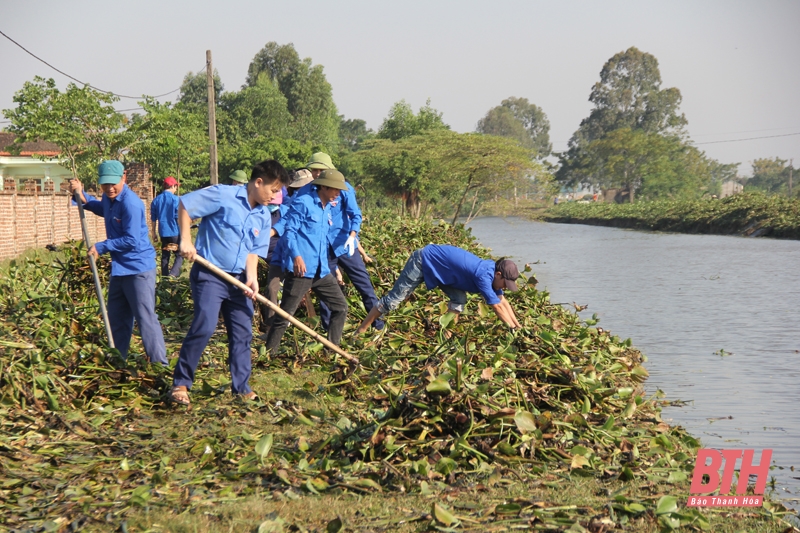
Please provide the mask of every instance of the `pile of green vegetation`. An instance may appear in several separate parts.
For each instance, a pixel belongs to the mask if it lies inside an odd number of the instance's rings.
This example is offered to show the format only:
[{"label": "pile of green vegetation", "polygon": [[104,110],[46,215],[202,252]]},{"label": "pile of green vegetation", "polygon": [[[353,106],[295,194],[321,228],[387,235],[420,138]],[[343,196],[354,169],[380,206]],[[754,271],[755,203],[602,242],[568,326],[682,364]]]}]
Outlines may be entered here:
[{"label": "pile of green vegetation", "polygon": [[[361,528],[372,530],[496,530],[522,528],[551,531],[607,531],[621,527],[639,531],[758,528],[765,531],[782,531],[785,508],[769,503],[747,512],[688,509],[684,504],[699,442],[679,427],[671,427],[660,420],[660,399],[644,395],[644,356],[631,345],[561,306],[528,282],[509,298],[525,327],[512,334],[474,297],[457,325],[441,319],[447,304],[441,292],[415,295],[390,316],[386,330],[359,339],[347,335],[365,314],[356,294],[350,289],[351,314],[344,347],[362,360],[354,371],[296,331],[285,337],[285,351],[272,359],[255,343],[252,385],[263,401],[248,403],[230,397],[226,369],[227,346],[223,335],[214,336],[198,371],[191,411],[164,403],[170,382],[169,372],[142,361],[140,345],[135,344],[127,363],[108,356],[82,248],[75,245],[55,257],[31,258],[11,263],[0,284],[0,531],[298,531]],[[411,250],[431,242],[451,243],[486,255],[463,227],[376,215],[365,224],[364,245],[377,259],[372,272],[378,294],[390,289]],[[192,313],[187,277],[159,281],[158,307],[173,364]]]},{"label": "pile of green vegetation", "polygon": [[779,238],[800,239],[800,200],[778,195],[769,195],[759,192],[748,192],[727,197],[723,199],[663,200],[630,204],[584,203],[569,202],[554,206],[538,216],[549,222],[574,223],[609,226],[626,228],[689,233],[720,234],[733,234],[751,236],[767,236]]}]

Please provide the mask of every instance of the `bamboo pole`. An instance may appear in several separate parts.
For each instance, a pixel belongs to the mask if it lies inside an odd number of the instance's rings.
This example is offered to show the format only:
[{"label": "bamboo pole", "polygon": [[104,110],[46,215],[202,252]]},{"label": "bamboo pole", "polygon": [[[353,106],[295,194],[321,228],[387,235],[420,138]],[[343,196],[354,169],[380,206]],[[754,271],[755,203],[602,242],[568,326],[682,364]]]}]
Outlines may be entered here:
[{"label": "bamboo pole", "polygon": [[[352,364],[359,365],[359,360],[340,348],[282,309],[276,304],[260,294],[256,294],[256,297],[259,302],[269,307],[292,324],[306,333],[316,340],[343,357]],[[195,261],[206,268],[219,277],[224,280],[243,290],[251,290],[244,283],[225,272],[199,255],[195,255]]]}]

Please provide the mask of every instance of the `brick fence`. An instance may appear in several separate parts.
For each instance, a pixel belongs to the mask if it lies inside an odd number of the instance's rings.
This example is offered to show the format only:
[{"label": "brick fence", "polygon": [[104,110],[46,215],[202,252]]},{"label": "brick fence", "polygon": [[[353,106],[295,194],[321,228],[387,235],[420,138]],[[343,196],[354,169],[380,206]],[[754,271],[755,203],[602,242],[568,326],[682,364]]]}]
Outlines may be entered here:
[{"label": "brick fence", "polygon": [[[9,190],[0,191],[0,260],[14,258],[29,248],[41,248],[49,244],[58,244],[70,240],[83,240],[78,208],[71,203],[71,195],[65,190],[54,192],[51,181],[50,187],[46,185],[40,193],[34,184],[28,184],[23,191]],[[149,169],[143,164],[128,164],[128,183],[131,188],[145,203],[147,220],[149,224],[149,207],[153,197],[153,191]],[[104,222],[102,218],[86,211],[86,219],[90,238],[95,242],[106,239]]]}]

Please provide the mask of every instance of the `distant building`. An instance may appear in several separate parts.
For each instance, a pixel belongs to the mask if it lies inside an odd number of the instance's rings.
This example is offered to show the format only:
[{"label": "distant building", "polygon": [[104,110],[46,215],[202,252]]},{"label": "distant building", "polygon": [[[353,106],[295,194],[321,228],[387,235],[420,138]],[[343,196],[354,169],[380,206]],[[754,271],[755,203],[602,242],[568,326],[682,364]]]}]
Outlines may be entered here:
[{"label": "distant building", "polygon": [[729,180],[722,183],[721,188],[720,198],[722,198],[736,194],[740,193],[743,189],[743,185],[733,180]]},{"label": "distant building", "polygon": [[[58,146],[52,143],[40,141],[23,143],[20,155],[12,155],[9,148],[16,138],[16,134],[0,132],[0,190],[23,190],[24,186],[35,187],[40,193],[52,183],[53,190],[59,191],[62,182],[67,182],[71,177],[71,172],[67,169],[58,164],[56,157],[60,151]],[[45,156],[49,159],[41,159],[33,156]]]}]

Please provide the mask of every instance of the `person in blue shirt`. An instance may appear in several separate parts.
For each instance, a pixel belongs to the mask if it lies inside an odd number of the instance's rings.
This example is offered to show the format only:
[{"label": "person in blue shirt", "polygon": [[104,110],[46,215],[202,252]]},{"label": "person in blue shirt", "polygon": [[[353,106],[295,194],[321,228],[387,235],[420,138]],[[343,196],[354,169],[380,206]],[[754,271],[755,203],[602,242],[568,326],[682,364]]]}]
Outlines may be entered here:
[{"label": "person in blue shirt", "polygon": [[[270,241],[271,217],[267,205],[288,181],[287,171],[276,161],[268,160],[258,164],[253,168],[248,183],[241,187],[218,185],[205,188],[181,196],[178,217],[181,236],[180,253],[186,259],[193,260],[198,254],[221,269],[244,282],[249,290],[245,292],[222,280],[196,262],[191,269],[190,280],[194,309],[192,323],[182,345],[178,361],[173,374],[172,401],[184,405],[190,405],[188,392],[193,383],[197,366],[204,350],[215,330],[221,312],[225,323],[228,339],[228,362],[231,374],[231,388],[233,393],[247,399],[258,398],[250,387],[253,302],[259,290],[257,276],[258,257],[266,255]],[[201,218],[196,243],[191,242],[191,219]]]},{"label": "person in blue shirt", "polygon": [[98,170],[98,182],[103,192],[101,200],[87,198],[80,181],[76,179],[70,180],[70,192],[78,192],[86,210],[104,218],[107,239],[94,244],[87,252],[96,258],[109,252],[112,262],[107,305],[110,327],[115,346],[123,358],[127,358],[135,320],[138,325],[146,354],[151,362],[167,365],[166,351],[163,333],[155,310],[156,254],[150,240],[143,201],[126,185],[126,173],[123,164],[116,160],[107,160],[100,163]]},{"label": "person in blue shirt", "polygon": [[511,260],[503,259],[497,261],[485,260],[463,249],[449,245],[431,244],[412,253],[403,270],[393,287],[370,312],[355,333],[361,334],[365,332],[372,322],[382,314],[395,309],[424,281],[428,291],[439,287],[450,299],[448,310],[454,313],[456,321],[467,302],[467,293],[479,293],[494,310],[500,319],[513,329],[521,327],[513,310],[503,294],[503,289],[517,291],[516,280],[519,276],[518,268]]},{"label": "person in blue shirt", "polygon": [[[362,221],[362,213],[357,203],[355,189],[347,182],[347,187],[333,204],[331,216],[333,223],[328,234],[329,247],[328,251],[331,272],[340,269],[344,271],[359,294],[367,312],[371,311],[378,302],[370,277],[360,253],[355,253],[358,249],[358,236]],[[329,155],[323,152],[314,153],[306,167],[310,171],[315,180],[323,170],[335,168]],[[330,319],[330,312],[324,302],[320,304],[320,316],[323,327],[327,330]],[[385,325],[379,318],[372,326],[379,330]],[[310,186],[300,190],[297,194],[306,194],[313,193]]]},{"label": "person in blue shirt", "polygon": [[[328,337],[331,342],[338,345],[341,340],[348,307],[346,300],[334,276],[330,271],[328,260],[328,232],[333,223],[331,216],[332,204],[346,188],[344,176],[336,170],[326,170],[313,182],[314,194],[295,195],[285,219],[284,232],[281,239],[283,246],[283,268],[285,276],[281,309],[293,316],[303,298],[310,288],[332,310]],[[266,350],[276,353],[289,321],[280,316],[276,316],[266,338]]]},{"label": "person in blue shirt", "polygon": [[[179,243],[179,231],[177,219],[179,199],[176,195],[179,185],[175,177],[169,176],[164,180],[164,191],[156,197],[151,204],[151,221],[157,224],[157,231],[162,243],[161,276],[179,277],[183,259],[177,252]],[[175,259],[172,268],[169,267],[170,257],[174,253]]]}]

